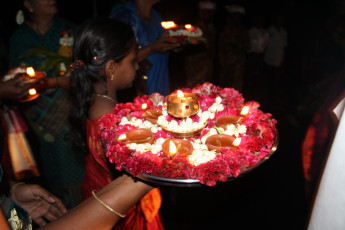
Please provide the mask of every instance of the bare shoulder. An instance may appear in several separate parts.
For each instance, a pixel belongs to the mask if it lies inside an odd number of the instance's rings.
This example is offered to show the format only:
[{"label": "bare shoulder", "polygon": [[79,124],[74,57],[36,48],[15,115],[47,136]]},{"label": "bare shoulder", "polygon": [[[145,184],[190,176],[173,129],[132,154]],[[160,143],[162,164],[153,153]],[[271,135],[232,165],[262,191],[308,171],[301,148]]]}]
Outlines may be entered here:
[{"label": "bare shoulder", "polygon": [[114,105],[111,101],[103,100],[99,100],[99,98],[96,98],[93,105],[90,107],[89,112],[89,117],[88,115],[89,120],[93,120],[105,114],[109,113],[113,111]]}]

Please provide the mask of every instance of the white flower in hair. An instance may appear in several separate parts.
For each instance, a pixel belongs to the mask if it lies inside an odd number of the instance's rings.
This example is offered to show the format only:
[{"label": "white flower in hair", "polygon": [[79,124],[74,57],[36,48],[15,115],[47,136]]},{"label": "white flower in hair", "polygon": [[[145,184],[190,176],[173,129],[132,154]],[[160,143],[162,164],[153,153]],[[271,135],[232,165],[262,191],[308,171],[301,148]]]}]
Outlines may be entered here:
[{"label": "white flower in hair", "polygon": [[59,44],[65,46],[71,46],[69,47],[73,46],[74,39],[72,38],[74,37],[69,37],[68,34],[65,34],[64,36],[59,39]]},{"label": "white flower in hair", "polygon": [[16,18],[16,22],[19,26],[20,25],[24,23],[24,15],[22,10],[19,10],[17,13]]}]

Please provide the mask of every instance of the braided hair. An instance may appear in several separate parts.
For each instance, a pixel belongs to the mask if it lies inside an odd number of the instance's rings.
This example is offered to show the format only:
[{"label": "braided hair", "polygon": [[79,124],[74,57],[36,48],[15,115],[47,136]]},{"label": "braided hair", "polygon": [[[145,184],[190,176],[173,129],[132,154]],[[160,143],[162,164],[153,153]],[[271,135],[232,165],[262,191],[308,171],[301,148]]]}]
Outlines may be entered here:
[{"label": "braided hair", "polygon": [[120,63],[130,52],[131,48],[135,44],[135,40],[133,32],[130,26],[122,22],[113,19],[105,18],[94,18],[86,21],[78,28],[75,38],[73,55],[75,61],[72,66],[69,89],[69,95],[72,106],[70,117],[70,121],[72,128],[71,136],[78,150],[87,154],[86,135],[85,124],[90,106],[93,104],[95,96],[93,85],[99,82],[106,82],[106,75],[105,66],[108,61],[113,60]]}]

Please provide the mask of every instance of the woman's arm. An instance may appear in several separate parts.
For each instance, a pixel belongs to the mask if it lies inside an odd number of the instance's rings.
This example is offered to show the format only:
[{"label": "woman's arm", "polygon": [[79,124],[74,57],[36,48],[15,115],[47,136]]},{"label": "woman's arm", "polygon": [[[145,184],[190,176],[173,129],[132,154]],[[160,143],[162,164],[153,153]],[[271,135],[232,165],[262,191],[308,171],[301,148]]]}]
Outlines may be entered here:
[{"label": "woman's arm", "polygon": [[[110,229],[122,218],[118,215],[117,215],[111,211],[95,198],[92,196],[76,207],[71,210],[59,219],[41,228],[50,230],[53,229],[83,229],[81,230],[90,229]],[[131,177],[126,175],[125,174],[100,190],[95,192],[97,198],[102,201],[112,209],[121,214],[124,214],[148,192],[154,188],[140,181],[136,181]]]}]

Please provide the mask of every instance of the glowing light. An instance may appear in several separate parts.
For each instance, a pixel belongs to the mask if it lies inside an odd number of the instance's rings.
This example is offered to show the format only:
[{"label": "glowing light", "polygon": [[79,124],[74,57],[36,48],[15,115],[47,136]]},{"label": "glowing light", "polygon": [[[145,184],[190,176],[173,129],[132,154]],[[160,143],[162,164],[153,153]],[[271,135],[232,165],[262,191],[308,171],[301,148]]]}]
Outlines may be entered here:
[{"label": "glowing light", "polygon": [[174,143],[172,142],[174,141],[170,141],[169,144],[169,153],[173,155],[176,154],[177,150],[177,149]]},{"label": "glowing light", "polygon": [[233,141],[232,145],[235,146],[239,146],[241,142],[241,138],[237,138]]},{"label": "glowing light", "polygon": [[164,21],[162,22],[161,23],[162,27],[166,29],[168,29],[173,28],[177,26],[174,22],[175,21]]},{"label": "glowing light", "polygon": [[188,31],[189,30],[192,28],[191,24],[186,24],[185,27]]},{"label": "glowing light", "polygon": [[243,116],[247,115],[249,112],[249,107],[248,106],[244,106],[242,109],[241,113],[239,113]]},{"label": "glowing light", "polygon": [[180,98],[184,97],[184,95],[182,91],[180,90],[178,90],[177,93],[178,97]]},{"label": "glowing light", "polygon": [[142,104],[142,108],[143,110],[147,109],[147,104],[145,103]]},{"label": "glowing light", "polygon": [[126,134],[121,134],[118,139],[119,141],[126,140],[127,139]]},{"label": "glowing light", "polygon": [[32,67],[28,67],[26,70],[27,74],[31,77],[34,77],[35,76],[35,72],[33,68]]},{"label": "glowing light", "polygon": [[31,95],[35,95],[37,93],[35,89],[34,88],[30,88],[32,89],[29,89],[29,94]]}]

